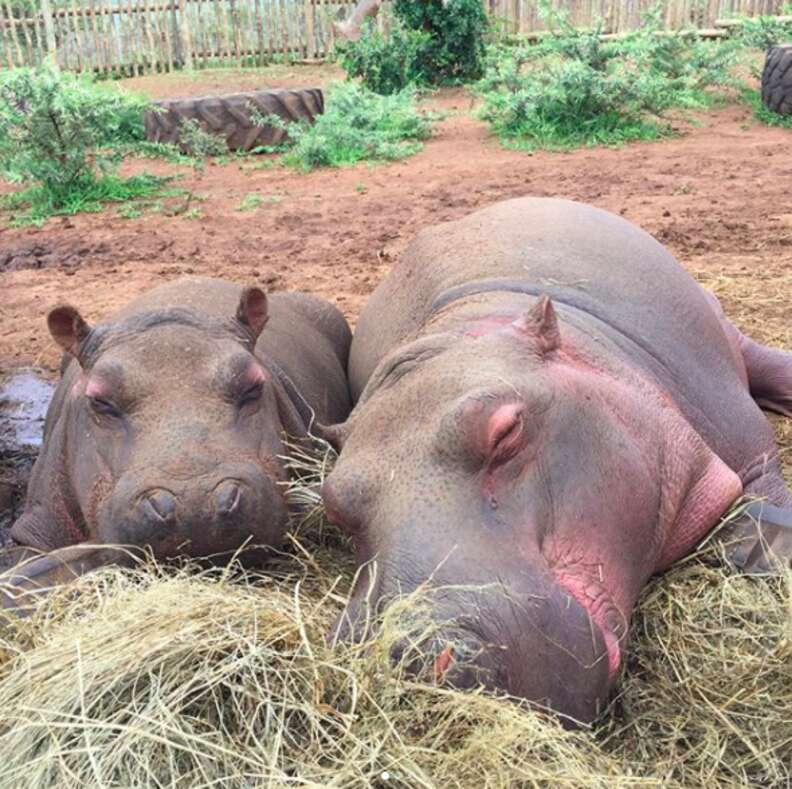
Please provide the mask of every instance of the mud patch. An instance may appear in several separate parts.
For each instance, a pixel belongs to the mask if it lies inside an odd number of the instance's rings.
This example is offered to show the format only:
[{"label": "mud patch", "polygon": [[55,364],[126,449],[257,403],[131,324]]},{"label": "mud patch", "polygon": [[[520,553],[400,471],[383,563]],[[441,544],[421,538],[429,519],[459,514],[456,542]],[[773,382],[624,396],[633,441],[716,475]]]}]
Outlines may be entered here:
[{"label": "mud patch", "polygon": [[37,371],[30,369],[16,372],[0,383],[0,547],[9,544],[8,530],[21,511],[31,470],[41,445],[46,412],[55,385],[39,376]]},{"label": "mud patch", "polygon": [[39,241],[26,243],[6,250],[0,250],[0,271],[17,271],[25,269],[40,269],[56,267],[71,269],[78,267],[84,258],[97,255],[107,251],[107,247],[105,243],[94,244],[78,241],[69,240],[61,243],[43,242]]}]

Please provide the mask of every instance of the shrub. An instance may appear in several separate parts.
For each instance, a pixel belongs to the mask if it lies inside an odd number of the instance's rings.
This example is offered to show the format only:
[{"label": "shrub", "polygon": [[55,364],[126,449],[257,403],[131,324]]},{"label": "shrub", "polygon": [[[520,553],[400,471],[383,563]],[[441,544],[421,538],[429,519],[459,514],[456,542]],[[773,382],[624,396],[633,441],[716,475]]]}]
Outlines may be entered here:
[{"label": "shrub", "polygon": [[477,87],[484,100],[482,115],[502,139],[519,147],[565,147],[652,138],[669,132],[670,126],[660,120],[670,107],[701,107],[712,102],[711,87],[735,84],[730,72],[736,45],[701,41],[687,36],[670,36],[661,34],[662,21],[656,12],[648,16],[643,27],[621,38],[603,41],[599,28],[589,31],[575,30],[564,16],[546,9],[552,32],[536,46],[494,47],[489,50],[485,77]]},{"label": "shrub", "polygon": [[767,108],[762,101],[760,90],[745,87],[742,92],[742,99],[751,107],[754,116],[757,121],[766,125],[792,130],[792,116],[786,115],[782,115]]},{"label": "shrub", "polygon": [[420,64],[422,55],[430,36],[422,31],[408,30],[397,24],[388,36],[383,35],[372,22],[368,21],[364,26],[359,40],[338,45],[338,50],[341,64],[349,77],[359,78],[366,88],[382,95],[389,95],[399,92],[410,85],[419,84],[426,80]]},{"label": "shrub", "polygon": [[[739,19],[740,24],[735,34],[735,39],[744,46],[756,49],[766,50],[775,45],[788,41],[792,41],[792,21],[781,21],[777,18],[772,16],[759,16],[757,17],[743,17]],[[786,11],[792,11],[789,7]]]},{"label": "shrub", "polygon": [[407,89],[389,96],[382,96],[352,82],[334,85],[329,92],[326,111],[317,117],[313,124],[303,121],[287,124],[276,116],[256,117],[256,113],[251,111],[251,116],[261,125],[272,125],[288,131],[288,141],[280,148],[285,148],[284,163],[305,171],[324,166],[340,166],[366,160],[393,160],[407,157],[421,149],[421,142],[431,135],[431,117],[416,109],[414,90]]},{"label": "shrub", "polygon": [[395,0],[393,9],[396,17],[409,29],[425,31],[430,38],[422,53],[421,67],[425,80],[432,85],[447,82],[466,82],[480,78],[483,72],[484,56],[484,35],[487,31],[488,21],[481,0]]},{"label": "shrub", "polygon": [[[99,189],[98,183],[114,174],[124,152],[143,139],[143,114],[149,103],[143,99],[111,88],[97,85],[86,78],[60,72],[48,65],[36,68],[11,70],[0,82],[0,172],[9,179],[33,186],[25,193],[31,203],[53,212],[81,203],[80,195],[85,194],[87,203],[94,205],[96,194],[108,193],[109,182]],[[115,178],[114,188],[123,183]]]},{"label": "shrub", "polygon": [[425,84],[462,83],[482,77],[485,51],[484,38],[489,22],[480,0],[395,0],[393,11],[398,23],[389,36],[382,36],[371,23],[366,24],[360,40],[341,44],[341,62],[350,77],[360,77],[368,88],[384,94],[395,93],[410,84]]},{"label": "shrub", "polygon": [[492,76],[489,82],[490,89],[484,93],[485,102],[482,115],[491,125],[494,132],[511,146],[531,149],[536,147],[559,148],[590,144],[611,144],[638,138],[652,139],[660,135],[664,129],[656,123],[645,118],[646,113],[657,112],[664,101],[662,94],[654,85],[621,69],[601,71],[579,60],[558,60],[544,63],[542,68],[521,76],[513,61],[503,63],[502,84],[494,90]]}]

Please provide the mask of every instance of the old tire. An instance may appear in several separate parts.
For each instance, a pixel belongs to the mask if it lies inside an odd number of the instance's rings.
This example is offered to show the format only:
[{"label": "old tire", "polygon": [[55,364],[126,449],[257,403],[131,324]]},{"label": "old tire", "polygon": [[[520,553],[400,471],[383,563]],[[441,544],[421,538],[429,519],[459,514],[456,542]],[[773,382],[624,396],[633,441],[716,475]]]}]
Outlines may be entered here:
[{"label": "old tire", "polygon": [[262,115],[276,114],[288,122],[302,120],[313,122],[316,116],[324,111],[324,101],[322,92],[319,88],[266,90],[223,95],[160,100],[153,103],[161,110],[147,112],[145,118],[146,138],[153,142],[179,144],[180,130],[183,120],[196,119],[207,132],[224,138],[230,150],[250,150],[260,146],[280,144],[284,139],[287,132],[270,126],[258,127],[251,122],[248,106],[253,104]]},{"label": "old tire", "polygon": [[792,43],[773,46],[768,52],[762,76],[762,101],[767,108],[782,115],[792,115]]}]

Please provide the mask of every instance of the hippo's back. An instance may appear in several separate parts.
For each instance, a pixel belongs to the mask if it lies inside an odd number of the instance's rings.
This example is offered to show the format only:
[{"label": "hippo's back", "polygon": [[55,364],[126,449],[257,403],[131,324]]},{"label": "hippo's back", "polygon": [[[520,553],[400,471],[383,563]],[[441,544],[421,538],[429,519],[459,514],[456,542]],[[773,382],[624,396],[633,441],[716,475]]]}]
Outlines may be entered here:
[{"label": "hippo's back", "polygon": [[629,360],[655,375],[703,437],[727,462],[744,460],[744,435],[735,435],[735,425],[755,423],[762,416],[748,394],[744,374],[705,292],[664,248],[647,233],[618,216],[587,205],[559,199],[523,198],[500,203],[458,220],[424,230],[414,240],[399,263],[371,297],[360,316],[350,358],[350,379],[355,397],[383,355],[422,326],[433,312],[466,294],[500,288],[525,293],[547,293],[553,298],[561,322],[573,323],[608,337]]}]

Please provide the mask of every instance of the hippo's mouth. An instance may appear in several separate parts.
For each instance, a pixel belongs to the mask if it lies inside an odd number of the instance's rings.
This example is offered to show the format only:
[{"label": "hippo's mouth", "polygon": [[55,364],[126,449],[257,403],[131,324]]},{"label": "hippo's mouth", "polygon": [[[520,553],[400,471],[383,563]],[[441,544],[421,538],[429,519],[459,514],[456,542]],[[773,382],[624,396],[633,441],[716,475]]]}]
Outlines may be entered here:
[{"label": "hippo's mouth", "polygon": [[597,626],[601,633],[606,647],[610,680],[614,679],[621,665],[621,640],[626,632],[627,619],[613,601],[608,591],[599,579],[591,577],[589,572],[580,572],[578,568],[569,567],[556,567],[553,571],[557,584],[586,610],[593,624]]}]

